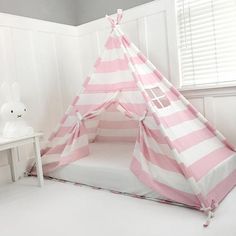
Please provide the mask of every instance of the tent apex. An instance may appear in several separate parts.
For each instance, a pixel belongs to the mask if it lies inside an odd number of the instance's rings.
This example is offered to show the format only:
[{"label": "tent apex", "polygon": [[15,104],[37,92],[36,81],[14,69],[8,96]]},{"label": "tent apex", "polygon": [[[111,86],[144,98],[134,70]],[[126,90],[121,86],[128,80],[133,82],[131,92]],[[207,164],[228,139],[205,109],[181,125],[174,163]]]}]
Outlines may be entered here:
[{"label": "tent apex", "polygon": [[114,28],[118,25],[119,25],[123,16],[123,10],[121,9],[117,9],[116,19],[113,19],[111,16],[107,15],[105,16],[108,20],[110,23],[112,28]]}]

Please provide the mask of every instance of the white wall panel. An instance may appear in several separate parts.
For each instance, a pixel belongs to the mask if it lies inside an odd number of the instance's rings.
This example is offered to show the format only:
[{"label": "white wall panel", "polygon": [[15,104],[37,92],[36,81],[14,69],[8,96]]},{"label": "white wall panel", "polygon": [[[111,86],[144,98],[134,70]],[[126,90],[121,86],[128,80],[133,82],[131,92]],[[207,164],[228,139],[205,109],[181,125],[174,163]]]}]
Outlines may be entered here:
[{"label": "white wall panel", "polygon": [[221,97],[215,97],[213,101],[214,103],[214,115],[213,117],[215,125],[226,137],[232,143],[236,146],[236,98],[236,94],[235,96]]},{"label": "white wall panel", "polygon": [[110,28],[105,28],[107,29],[103,29],[96,32],[97,39],[98,51],[100,53],[102,53],[104,49],[104,46],[107,40],[107,38],[111,30]]},{"label": "white wall panel", "polygon": [[96,32],[92,32],[94,33],[83,35],[84,36],[79,36],[79,46],[80,50],[79,55],[79,59],[81,63],[82,77],[84,81],[85,79],[92,70],[94,65],[95,61],[99,55],[99,48],[97,38],[97,34]]},{"label": "white wall panel", "polygon": [[148,54],[147,55],[148,57],[153,63],[162,73],[166,78],[170,79],[169,62],[168,43],[167,25],[166,22],[166,11],[161,11],[153,15],[146,17],[146,30],[147,50]]},{"label": "white wall panel", "polygon": [[36,97],[40,97],[39,103],[37,107],[37,112],[33,114],[38,116],[38,121],[37,126],[44,130],[47,135],[55,124],[55,122],[62,113],[62,101],[60,84],[59,77],[59,70],[56,55],[53,38],[53,35],[42,32],[38,32],[33,35],[33,41],[35,57],[36,68],[37,74],[38,79],[35,85],[34,90]]},{"label": "white wall panel", "polygon": [[205,115],[204,110],[204,102],[203,98],[197,98],[193,99],[189,99],[189,101],[200,113],[201,111],[201,114]]},{"label": "white wall panel", "polygon": [[121,25],[123,32],[126,32],[127,37],[138,47],[140,46],[139,34],[139,30],[138,19],[136,19],[131,21],[125,22],[125,23]]},{"label": "white wall panel", "polygon": [[82,71],[80,57],[79,58],[80,52],[80,47],[78,37],[72,36],[56,35],[54,37],[56,49],[56,53],[59,71],[59,76],[60,86],[62,97],[62,110],[65,111],[65,110],[71,102],[74,97],[78,92],[78,90],[81,86],[83,81],[82,80]]},{"label": "white wall panel", "polygon": [[[36,131],[41,131],[45,133],[45,138],[50,133],[55,126],[72,96],[76,89],[70,85],[80,84],[80,72],[78,64],[80,64],[77,59],[79,58],[78,45],[78,40],[76,27],[67,26],[15,16],[0,14],[0,85],[3,81],[10,82],[18,81],[21,88],[22,101],[27,105],[28,110],[28,114],[26,118],[29,124],[33,126]],[[33,154],[31,146],[27,146],[19,148],[18,175],[22,176],[26,166]],[[10,171],[7,158],[9,152],[0,152],[0,182],[10,181]],[[4,124],[0,119],[0,133]],[[0,106],[4,101],[0,95]]]}]

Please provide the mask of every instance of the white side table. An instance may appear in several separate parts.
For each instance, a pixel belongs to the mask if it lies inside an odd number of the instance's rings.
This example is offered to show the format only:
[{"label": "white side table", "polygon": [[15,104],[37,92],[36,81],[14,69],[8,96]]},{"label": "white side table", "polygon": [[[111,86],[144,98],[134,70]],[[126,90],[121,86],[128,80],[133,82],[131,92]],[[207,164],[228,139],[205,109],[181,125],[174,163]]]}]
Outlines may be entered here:
[{"label": "white side table", "polygon": [[17,138],[15,138],[7,139],[0,136],[0,151],[11,149],[10,164],[11,170],[12,180],[14,183],[17,179],[17,167],[15,161],[18,157],[18,150],[17,152],[18,147],[29,143],[33,143],[34,147],[35,154],[36,166],[38,181],[40,187],[42,187],[44,183],[43,175],[41,158],[40,151],[39,138],[44,135],[41,133],[34,133],[33,135]]}]

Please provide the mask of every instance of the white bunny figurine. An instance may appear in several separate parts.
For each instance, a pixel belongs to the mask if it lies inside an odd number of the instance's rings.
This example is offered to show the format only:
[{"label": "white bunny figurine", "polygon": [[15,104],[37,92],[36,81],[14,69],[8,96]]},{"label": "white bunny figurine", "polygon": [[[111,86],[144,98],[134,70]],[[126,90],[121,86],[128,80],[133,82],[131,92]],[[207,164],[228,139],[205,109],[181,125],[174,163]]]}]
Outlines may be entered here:
[{"label": "white bunny figurine", "polygon": [[3,128],[2,136],[6,138],[15,138],[29,135],[33,134],[33,128],[27,125],[27,124],[23,118],[26,112],[26,106],[22,103],[20,101],[20,93],[19,86],[17,83],[13,83],[11,86],[7,83],[3,83],[1,87],[1,93],[4,97],[6,102],[2,105],[0,113],[2,118],[5,122],[5,124]]}]

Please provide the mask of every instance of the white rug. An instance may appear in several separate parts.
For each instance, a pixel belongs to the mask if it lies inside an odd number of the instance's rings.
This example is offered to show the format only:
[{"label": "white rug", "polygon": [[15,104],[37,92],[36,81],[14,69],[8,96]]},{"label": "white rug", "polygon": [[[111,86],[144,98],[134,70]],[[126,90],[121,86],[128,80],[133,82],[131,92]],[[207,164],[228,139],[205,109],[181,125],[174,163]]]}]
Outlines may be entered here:
[{"label": "white rug", "polygon": [[208,228],[203,228],[202,225],[205,220],[204,215],[196,211],[180,207],[167,205],[110,193],[108,192],[91,189],[87,187],[81,187],[70,184],[46,180],[44,189],[36,187],[36,178],[24,178],[16,183],[0,186],[0,236],[7,236],[96,236],[183,236],[236,236],[236,189],[229,194],[220,206],[216,213],[215,217]]}]

